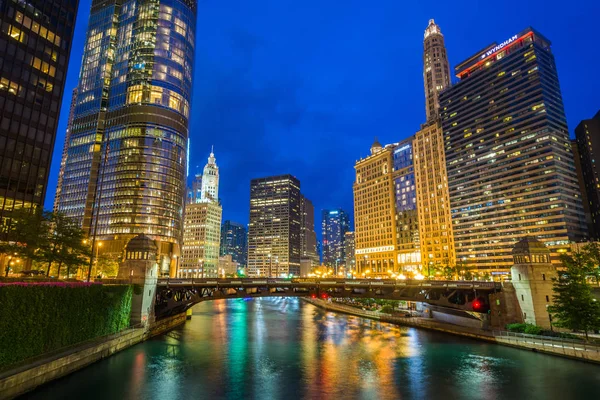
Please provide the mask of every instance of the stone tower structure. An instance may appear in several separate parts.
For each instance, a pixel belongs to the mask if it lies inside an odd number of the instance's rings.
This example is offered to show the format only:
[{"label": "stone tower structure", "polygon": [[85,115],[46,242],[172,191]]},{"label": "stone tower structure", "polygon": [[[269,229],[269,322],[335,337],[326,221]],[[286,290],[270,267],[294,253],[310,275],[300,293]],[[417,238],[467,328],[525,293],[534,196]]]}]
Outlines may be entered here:
[{"label": "stone tower structure", "polygon": [[512,281],[523,316],[524,322],[534,324],[546,328],[551,328],[551,320],[547,309],[552,303],[553,285],[552,278],[557,276],[556,267],[551,264],[550,251],[542,242],[533,237],[525,237],[516,244],[512,251],[514,264],[511,268]]},{"label": "stone tower structure", "polygon": [[147,324],[153,322],[154,318],[154,301],[156,292],[158,269],[158,247],[154,240],[143,234],[140,234],[129,241],[125,248],[125,257],[119,269],[118,279],[128,279],[133,284],[139,285],[142,289],[140,294],[133,293],[130,324],[135,325],[140,323]]},{"label": "stone tower structure", "polygon": [[200,201],[205,202],[209,201],[216,202],[218,201],[219,175],[219,169],[216,163],[216,159],[212,148],[211,152],[207,163],[204,168],[202,177],[201,190],[201,197]]},{"label": "stone tower structure", "polygon": [[423,73],[426,104],[426,112],[427,122],[437,117],[439,106],[439,102],[438,93],[450,86],[451,82],[449,64],[443,36],[439,27],[431,18],[424,34]]}]

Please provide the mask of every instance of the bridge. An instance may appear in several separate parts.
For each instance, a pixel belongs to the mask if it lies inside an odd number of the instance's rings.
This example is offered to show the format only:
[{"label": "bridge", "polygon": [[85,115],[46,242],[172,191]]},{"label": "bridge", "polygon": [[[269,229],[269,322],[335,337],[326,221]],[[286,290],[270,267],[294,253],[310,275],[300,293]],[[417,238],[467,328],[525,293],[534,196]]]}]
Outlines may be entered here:
[{"label": "bridge", "polygon": [[502,290],[502,284],[494,282],[465,281],[411,280],[387,280],[323,278],[319,279],[303,278],[284,279],[266,278],[221,279],[214,278],[192,279],[171,279],[158,279],[157,286],[155,308],[155,317],[159,319],[182,312],[202,301],[231,298],[278,297],[308,297],[317,298],[340,297],[369,298],[424,302],[433,305],[471,312],[487,312],[490,307],[489,295]]}]

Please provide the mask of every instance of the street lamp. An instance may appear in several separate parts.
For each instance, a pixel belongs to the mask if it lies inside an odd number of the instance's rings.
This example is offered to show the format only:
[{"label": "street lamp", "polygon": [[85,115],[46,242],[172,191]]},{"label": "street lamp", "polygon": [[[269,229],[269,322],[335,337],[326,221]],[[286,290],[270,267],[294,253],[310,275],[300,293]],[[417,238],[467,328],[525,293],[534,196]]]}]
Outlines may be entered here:
[{"label": "street lamp", "polygon": [[272,260],[270,252],[268,255],[269,261],[269,265],[268,276],[269,278],[272,277]]},{"label": "street lamp", "polygon": [[552,319],[552,315],[550,313],[548,309],[549,305],[547,303],[546,308],[548,314],[550,326],[550,330],[553,331]]}]

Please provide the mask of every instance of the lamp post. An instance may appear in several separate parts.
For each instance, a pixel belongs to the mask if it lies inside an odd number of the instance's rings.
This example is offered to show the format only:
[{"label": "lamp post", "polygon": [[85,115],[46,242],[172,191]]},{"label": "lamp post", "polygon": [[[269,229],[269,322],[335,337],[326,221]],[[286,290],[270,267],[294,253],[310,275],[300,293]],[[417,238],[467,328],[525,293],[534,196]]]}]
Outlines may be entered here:
[{"label": "lamp post", "polygon": [[549,305],[547,303],[546,308],[548,314],[550,326],[550,330],[553,331],[552,319],[552,315],[550,313],[548,309]]},{"label": "lamp post", "polygon": [[272,258],[271,254],[268,254],[269,261],[269,265],[268,276],[269,278],[272,277]]}]

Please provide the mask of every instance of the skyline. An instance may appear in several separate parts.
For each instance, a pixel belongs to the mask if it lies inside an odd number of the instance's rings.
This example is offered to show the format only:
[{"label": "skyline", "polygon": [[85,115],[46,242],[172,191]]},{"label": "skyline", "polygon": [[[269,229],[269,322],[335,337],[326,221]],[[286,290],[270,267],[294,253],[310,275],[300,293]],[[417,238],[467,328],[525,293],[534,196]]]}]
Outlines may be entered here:
[{"label": "skyline", "polygon": [[[425,120],[422,74],[422,39],[429,19],[435,19],[445,36],[451,70],[461,61],[494,41],[500,43],[530,25],[552,40],[571,137],[580,120],[592,117],[600,107],[594,96],[600,88],[600,83],[593,79],[593,66],[600,61],[600,56],[588,51],[593,38],[586,39],[586,29],[600,10],[600,6],[586,1],[577,9],[538,10],[528,5],[520,5],[524,11],[517,13],[497,9],[496,20],[481,19],[488,5],[455,11],[445,4],[431,8],[418,5],[401,13],[402,6],[388,2],[377,10],[364,10],[351,1],[343,11],[331,5],[322,5],[317,16],[313,1],[302,7],[269,2],[257,8],[234,1],[225,4],[200,4],[198,13],[197,52],[191,123],[190,179],[204,163],[212,144],[221,159],[223,218],[248,224],[250,178],[290,173],[303,182],[303,193],[314,202],[316,210],[339,207],[353,211],[352,192],[355,160],[366,156],[375,135],[383,143],[397,142],[414,134]],[[65,93],[69,94],[75,85],[79,72],[90,1],[83,0],[80,7]],[[64,95],[45,206],[51,209],[71,96]],[[395,23],[400,14],[407,23],[401,26]],[[313,28],[304,33],[298,26]],[[276,31],[280,34],[276,38],[268,34]],[[362,28],[352,31],[359,21]],[[476,29],[482,30],[468,37]]]}]

